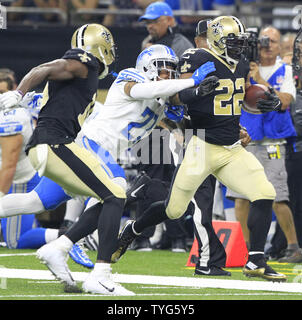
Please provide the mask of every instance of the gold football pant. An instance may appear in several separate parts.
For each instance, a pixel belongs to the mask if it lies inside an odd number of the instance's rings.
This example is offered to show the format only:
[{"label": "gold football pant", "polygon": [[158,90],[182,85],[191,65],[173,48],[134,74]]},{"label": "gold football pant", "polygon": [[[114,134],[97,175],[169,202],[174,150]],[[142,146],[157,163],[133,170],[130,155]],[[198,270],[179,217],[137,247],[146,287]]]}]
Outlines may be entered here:
[{"label": "gold football pant", "polygon": [[197,189],[206,178],[210,174],[214,175],[220,182],[229,188],[237,192],[245,195],[250,201],[254,201],[262,199],[274,200],[276,194],[274,188],[265,175],[263,167],[253,154],[246,151],[240,144],[230,149],[223,146],[210,144],[193,135],[189,142],[182,162],[179,166],[173,180],[171,187],[166,210],[167,216],[172,219],[176,219],[182,216],[186,210]]},{"label": "gold football pant", "polygon": [[40,176],[44,175],[60,185],[70,196],[80,196],[93,197],[98,199],[102,202],[108,198],[114,196],[118,198],[125,199],[126,197],[124,189],[119,185],[113,182],[101,165],[98,159],[89,151],[73,142],[68,144],[51,145],[43,144],[38,145],[30,149],[28,156],[34,168],[39,172]]}]

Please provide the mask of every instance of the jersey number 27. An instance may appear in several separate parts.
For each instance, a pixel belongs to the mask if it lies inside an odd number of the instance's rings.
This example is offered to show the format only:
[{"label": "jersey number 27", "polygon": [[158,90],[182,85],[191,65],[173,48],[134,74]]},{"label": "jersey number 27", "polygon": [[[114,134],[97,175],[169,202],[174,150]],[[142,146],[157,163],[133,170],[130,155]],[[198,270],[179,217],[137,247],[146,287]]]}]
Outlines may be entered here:
[{"label": "jersey number 27", "polygon": [[[123,135],[130,141],[134,142],[135,143],[143,137],[145,133],[153,128],[157,122],[158,118],[158,115],[153,112],[148,106],[141,115],[144,119],[144,121],[140,122],[130,122],[126,128],[122,131]],[[142,133],[140,129],[141,134],[139,135],[135,134],[135,128],[143,129],[146,130]],[[129,132],[132,130],[132,133]]]}]

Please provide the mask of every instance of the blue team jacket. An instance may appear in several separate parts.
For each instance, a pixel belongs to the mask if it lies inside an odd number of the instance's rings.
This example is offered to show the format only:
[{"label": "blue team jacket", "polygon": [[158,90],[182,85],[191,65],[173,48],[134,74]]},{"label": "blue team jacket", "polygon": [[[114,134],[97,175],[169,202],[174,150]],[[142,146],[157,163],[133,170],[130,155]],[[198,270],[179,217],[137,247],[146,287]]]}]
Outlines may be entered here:
[{"label": "blue team jacket", "polygon": [[[241,125],[246,128],[252,140],[261,140],[265,137],[272,139],[276,139],[293,137],[297,135],[294,127],[292,121],[289,111],[287,110],[280,112],[274,111],[263,114],[258,115],[252,114],[245,112],[242,108],[242,112],[240,120]],[[282,78],[284,81],[285,72],[285,68],[286,64],[282,64],[278,70],[269,78],[267,82],[275,89],[279,91],[282,83]],[[256,83],[251,77],[251,85]]]}]

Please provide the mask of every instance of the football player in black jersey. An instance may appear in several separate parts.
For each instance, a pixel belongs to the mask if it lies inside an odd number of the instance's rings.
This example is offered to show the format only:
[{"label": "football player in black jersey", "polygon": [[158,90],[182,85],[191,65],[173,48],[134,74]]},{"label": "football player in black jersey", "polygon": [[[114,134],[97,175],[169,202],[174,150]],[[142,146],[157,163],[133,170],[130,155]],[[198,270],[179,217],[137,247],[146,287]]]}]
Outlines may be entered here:
[{"label": "football player in black jersey", "polygon": [[[240,137],[240,114],[245,92],[245,82],[249,71],[248,64],[243,55],[247,40],[244,27],[238,18],[230,16],[220,16],[209,23],[207,33],[209,49],[189,49],[182,56],[179,67],[183,78],[189,77],[198,67],[207,61],[215,62],[216,71],[212,73],[196,88],[187,89],[179,93],[180,100],[187,105],[193,131],[193,135],[187,141],[187,147],[182,163],[178,167],[172,183],[168,199],[164,202],[154,204],[136,221],[131,221],[126,225],[119,238],[120,246],[115,254],[116,258],[120,257],[126,250],[129,243],[147,226],[159,223],[168,218],[177,219],[183,215],[200,184],[211,174],[225,185],[246,195],[251,202],[251,206],[248,223],[251,235],[248,261],[242,270],[245,275],[251,277],[259,277],[272,281],[286,281],[286,276],[276,272],[266,264],[264,257],[264,248],[272,217],[272,204],[275,197],[275,191],[272,185],[267,179],[262,166],[253,154],[246,151],[241,144]],[[280,103],[276,97],[270,97],[271,104]]]},{"label": "football player in black jersey", "polygon": [[[11,91],[0,96],[0,104],[6,109],[16,106],[26,93],[44,81],[47,81],[43,94],[42,106],[34,132],[26,148],[33,167],[42,175],[47,177],[54,181],[64,188],[68,194],[97,198],[102,203],[99,224],[104,229],[97,258],[99,265],[108,265],[111,260],[111,254],[115,250],[120,223],[126,196],[124,189],[110,179],[96,157],[88,150],[79,146],[74,141],[85,119],[92,113],[97,93],[99,78],[104,78],[108,73],[108,67],[115,59],[115,45],[111,32],[103,26],[98,24],[86,24],[77,29],[73,35],[71,43],[72,48],[65,53],[62,58],[40,65],[34,68],[24,77],[15,91]],[[49,258],[60,260],[45,250],[37,254],[53,273],[67,284],[67,290],[76,290],[76,284],[69,272],[65,269],[65,265],[53,266]]]}]

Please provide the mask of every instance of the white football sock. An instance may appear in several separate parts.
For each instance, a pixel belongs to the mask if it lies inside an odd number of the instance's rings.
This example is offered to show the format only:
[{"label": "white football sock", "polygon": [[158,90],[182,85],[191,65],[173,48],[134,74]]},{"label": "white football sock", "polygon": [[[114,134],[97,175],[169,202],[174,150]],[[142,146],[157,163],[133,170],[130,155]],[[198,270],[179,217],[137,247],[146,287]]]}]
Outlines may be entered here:
[{"label": "white football sock", "polygon": [[73,243],[69,238],[64,235],[60,236],[60,237],[53,241],[53,244],[57,246],[60,249],[67,253],[68,252],[70,251],[73,245]]},{"label": "white football sock", "polygon": [[107,273],[111,273],[111,264],[109,263],[102,263],[99,262],[95,263],[94,269],[91,271],[95,274],[100,275],[104,275],[104,273],[109,274]]},{"label": "white football sock", "polygon": [[59,230],[57,229],[53,229],[47,228],[45,232],[45,242],[48,243],[58,238],[58,234]]},{"label": "white football sock", "polygon": [[72,199],[66,202],[66,209],[65,213],[64,220],[68,220],[74,222],[75,222],[80,215],[83,211],[85,206],[84,202],[78,199]]}]

